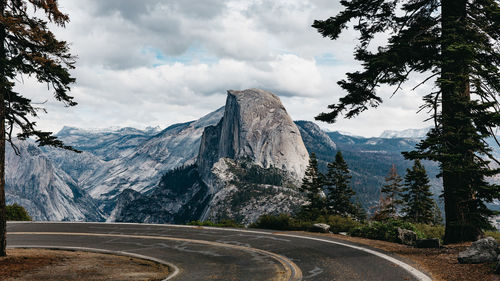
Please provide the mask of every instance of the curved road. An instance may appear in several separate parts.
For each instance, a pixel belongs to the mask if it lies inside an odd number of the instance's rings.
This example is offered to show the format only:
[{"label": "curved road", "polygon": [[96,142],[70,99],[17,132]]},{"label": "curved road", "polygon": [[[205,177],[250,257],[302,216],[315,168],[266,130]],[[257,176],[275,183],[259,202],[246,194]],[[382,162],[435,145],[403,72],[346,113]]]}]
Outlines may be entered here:
[{"label": "curved road", "polygon": [[7,226],[8,247],[80,248],[120,252],[148,257],[155,260],[167,262],[174,269],[172,275],[166,279],[179,280],[378,280],[384,281],[397,280],[431,280],[428,276],[405,263],[388,255],[329,237],[310,236],[289,232],[275,232],[269,231],[170,225],[103,223],[67,223],[9,222]]}]

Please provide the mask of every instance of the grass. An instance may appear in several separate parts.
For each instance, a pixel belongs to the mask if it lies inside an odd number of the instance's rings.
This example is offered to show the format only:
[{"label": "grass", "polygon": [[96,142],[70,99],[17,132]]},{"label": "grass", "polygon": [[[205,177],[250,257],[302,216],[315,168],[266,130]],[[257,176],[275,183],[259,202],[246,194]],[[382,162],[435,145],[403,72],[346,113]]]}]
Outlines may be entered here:
[{"label": "grass", "polygon": [[414,225],[416,229],[416,230],[422,234],[424,238],[438,238],[442,240],[444,236],[445,227],[442,225],[434,225],[418,223]]},{"label": "grass", "polygon": [[496,239],[500,244],[500,232],[498,231],[485,231],[485,236],[490,236]]}]

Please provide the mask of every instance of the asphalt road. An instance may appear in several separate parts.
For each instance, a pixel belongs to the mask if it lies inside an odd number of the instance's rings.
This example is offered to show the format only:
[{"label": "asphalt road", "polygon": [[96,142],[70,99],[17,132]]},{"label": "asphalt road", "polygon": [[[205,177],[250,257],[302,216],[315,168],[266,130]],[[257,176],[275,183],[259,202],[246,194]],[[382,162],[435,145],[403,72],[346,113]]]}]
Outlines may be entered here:
[{"label": "asphalt road", "polygon": [[9,222],[7,226],[7,239],[8,247],[86,248],[135,254],[170,263],[174,276],[170,276],[172,280],[336,280],[379,280],[383,281],[418,280],[432,280],[426,275],[407,264],[389,255],[336,239],[304,235],[291,232],[276,232],[261,230],[252,230],[164,225],[135,224],[83,223],[35,223]]}]

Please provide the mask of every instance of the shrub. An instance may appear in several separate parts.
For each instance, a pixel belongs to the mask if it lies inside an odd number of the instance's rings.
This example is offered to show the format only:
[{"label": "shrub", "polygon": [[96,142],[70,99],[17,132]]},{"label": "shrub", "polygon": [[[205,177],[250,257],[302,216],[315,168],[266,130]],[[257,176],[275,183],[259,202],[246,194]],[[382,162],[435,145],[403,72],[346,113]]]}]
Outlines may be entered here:
[{"label": "shrub", "polygon": [[214,227],[230,227],[239,228],[244,227],[240,224],[239,224],[233,220],[225,219],[224,219],[217,222],[209,221],[202,221],[196,220],[198,221],[192,221],[187,224],[190,225],[205,226]]},{"label": "shrub", "polygon": [[291,226],[291,219],[290,215],[284,214],[275,215],[269,214],[265,214],[260,216],[256,222],[250,225],[250,227],[255,228],[271,229],[280,230],[289,230]]},{"label": "shrub", "polygon": [[424,238],[438,238],[442,240],[444,236],[445,227],[442,225],[419,224],[415,224],[416,229],[422,234]]},{"label": "shrub", "polygon": [[344,232],[348,232],[352,230],[357,227],[359,227],[363,224],[349,217],[345,217],[338,215],[329,215],[331,216],[321,217],[317,221],[323,223],[330,225],[330,231],[334,233]]},{"label": "shrub", "polygon": [[500,232],[496,230],[495,231],[491,231],[492,230],[488,231],[485,231],[485,235],[486,237],[490,236],[494,238],[498,241],[500,242]]},{"label": "shrub", "polygon": [[390,219],[385,222],[380,222],[376,221],[353,229],[349,232],[349,235],[354,236],[386,241],[393,242],[399,242],[397,229],[400,228],[410,230],[416,232],[419,238],[423,238],[422,233],[411,223],[399,220]]},{"label": "shrub", "polygon": [[306,230],[312,227],[312,222],[300,220],[293,218],[288,214],[282,214],[276,215],[268,214],[264,214],[259,217],[257,221],[248,227],[255,228],[269,229],[280,230]]},{"label": "shrub", "polygon": [[14,203],[14,204],[6,206],[6,216],[8,221],[31,221],[32,219],[24,207],[21,206],[16,203]]}]

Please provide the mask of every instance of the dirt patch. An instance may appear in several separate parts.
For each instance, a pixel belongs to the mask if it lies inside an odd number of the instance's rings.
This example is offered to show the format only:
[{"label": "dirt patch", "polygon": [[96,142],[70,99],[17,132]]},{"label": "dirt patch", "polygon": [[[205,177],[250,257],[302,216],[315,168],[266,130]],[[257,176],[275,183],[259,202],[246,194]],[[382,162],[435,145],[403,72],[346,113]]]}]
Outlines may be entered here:
[{"label": "dirt patch", "polygon": [[467,243],[448,245],[443,246],[441,249],[420,249],[404,245],[388,242],[355,237],[351,237],[337,234],[318,234],[313,235],[334,237],[340,239],[365,245],[388,252],[393,253],[403,258],[404,261],[409,261],[409,264],[422,271],[430,274],[433,280],[442,281],[458,280],[463,281],[472,281],[485,280],[500,281],[500,276],[493,274],[495,263],[477,264],[459,264],[457,260],[458,253],[466,249],[472,243]]},{"label": "dirt patch", "polygon": [[8,257],[0,257],[0,271],[2,280],[28,280],[32,281],[51,280],[162,280],[169,274],[168,267],[150,261],[134,258],[104,254],[75,251],[43,250],[44,249],[9,249],[7,251]]}]

